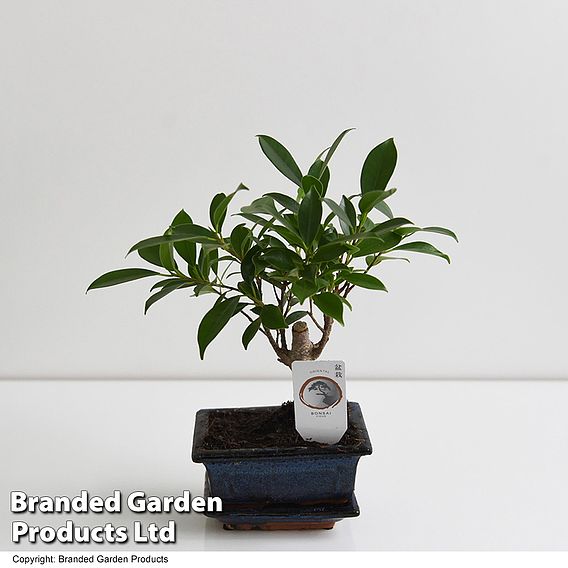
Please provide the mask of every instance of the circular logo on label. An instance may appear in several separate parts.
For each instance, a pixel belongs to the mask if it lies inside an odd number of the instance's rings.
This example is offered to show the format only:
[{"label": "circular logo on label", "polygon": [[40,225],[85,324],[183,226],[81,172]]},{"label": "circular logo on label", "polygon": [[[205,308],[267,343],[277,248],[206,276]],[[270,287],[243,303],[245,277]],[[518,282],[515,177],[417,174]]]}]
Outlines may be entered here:
[{"label": "circular logo on label", "polygon": [[317,376],[309,378],[302,386],[299,394],[301,402],[310,408],[319,409],[325,409],[333,407],[339,403],[342,398],[343,394],[339,385],[333,380],[327,377],[321,376]]}]

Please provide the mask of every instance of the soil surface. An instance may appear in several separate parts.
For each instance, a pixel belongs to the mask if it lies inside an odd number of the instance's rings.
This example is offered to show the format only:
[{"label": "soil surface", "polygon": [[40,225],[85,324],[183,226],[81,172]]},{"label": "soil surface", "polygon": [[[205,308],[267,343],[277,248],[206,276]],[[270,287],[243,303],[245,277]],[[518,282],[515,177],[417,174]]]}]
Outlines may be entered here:
[{"label": "soil surface", "polygon": [[[260,448],[325,447],[330,446],[314,442],[306,442],[295,429],[294,410],[293,402],[289,401],[276,408],[263,411],[249,411],[242,409],[228,409],[210,414],[208,432],[203,442],[203,448],[212,450],[227,449]],[[342,447],[351,451],[364,444],[365,438],[362,432],[348,418],[348,429],[336,446],[340,452]]]}]

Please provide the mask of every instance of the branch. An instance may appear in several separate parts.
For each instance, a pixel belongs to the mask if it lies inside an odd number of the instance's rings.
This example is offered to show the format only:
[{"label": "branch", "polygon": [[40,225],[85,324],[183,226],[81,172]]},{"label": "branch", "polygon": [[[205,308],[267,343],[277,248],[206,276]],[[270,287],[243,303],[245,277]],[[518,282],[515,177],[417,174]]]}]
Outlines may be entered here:
[{"label": "branch", "polygon": [[242,309],[240,313],[244,316],[252,323],[254,320],[250,315],[244,312]]},{"label": "branch", "polygon": [[285,283],[286,290],[284,298],[284,312],[283,312],[285,317],[288,315],[292,307],[291,302],[292,304],[292,296],[290,292],[288,291],[287,286],[289,284]]},{"label": "branch", "polygon": [[310,317],[314,323],[323,334],[324,331],[324,327],[322,327],[316,319],[313,313],[313,305],[311,297],[309,300],[310,309],[309,307],[309,312],[308,312]]},{"label": "branch", "polygon": [[320,341],[314,345],[312,356],[313,354],[313,359],[317,359],[321,354],[324,348],[328,342],[331,334],[333,323],[333,319],[325,314],[324,317],[324,327]]},{"label": "branch", "polygon": [[281,345],[283,349],[288,350],[287,340],[286,337],[286,333],[285,329],[281,329],[283,330],[280,330],[280,335]]},{"label": "branch", "polygon": [[353,284],[349,286],[346,289],[345,293],[343,297],[346,298],[349,293],[355,288],[355,285]]},{"label": "branch", "polygon": [[279,346],[277,342],[274,338],[271,332],[263,326],[261,328],[262,333],[266,336],[270,344],[277,355],[278,356],[278,360],[287,366],[291,368],[291,362],[289,351]]}]

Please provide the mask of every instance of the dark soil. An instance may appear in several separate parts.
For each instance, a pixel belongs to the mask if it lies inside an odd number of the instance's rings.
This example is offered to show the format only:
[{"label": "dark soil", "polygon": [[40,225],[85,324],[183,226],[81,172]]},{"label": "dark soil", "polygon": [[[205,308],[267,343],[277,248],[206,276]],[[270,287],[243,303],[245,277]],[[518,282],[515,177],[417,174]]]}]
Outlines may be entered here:
[{"label": "dark soil", "polygon": [[[217,450],[227,449],[262,448],[329,447],[329,445],[305,441],[295,429],[294,408],[293,402],[289,401],[274,409],[252,411],[245,409],[228,409],[215,412],[209,415],[208,432],[203,441],[203,449]],[[365,441],[364,433],[348,419],[348,429],[340,441],[335,445],[340,452],[342,447],[352,451],[363,445]]]}]

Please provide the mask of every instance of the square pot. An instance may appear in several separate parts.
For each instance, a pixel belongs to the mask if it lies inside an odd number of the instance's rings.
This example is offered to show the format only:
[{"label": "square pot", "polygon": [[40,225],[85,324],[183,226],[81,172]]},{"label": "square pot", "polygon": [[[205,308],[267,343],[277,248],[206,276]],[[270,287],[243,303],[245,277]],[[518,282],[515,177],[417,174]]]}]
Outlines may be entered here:
[{"label": "square pot", "polygon": [[[338,444],[328,445],[306,445],[290,447],[255,447],[232,449],[209,449],[204,447],[204,441],[208,433],[209,421],[215,414],[220,415],[228,409],[204,409],[197,412],[193,443],[192,458],[194,462],[203,463],[206,469],[205,495],[221,497],[224,511],[204,514],[220,519],[227,528],[331,528],[336,520],[346,517],[359,515],[359,511],[354,492],[356,469],[360,457],[371,453],[372,449],[359,404],[348,402],[349,427],[356,427],[360,440],[356,446]],[[256,407],[230,410],[237,413],[265,412],[279,407]]]}]

